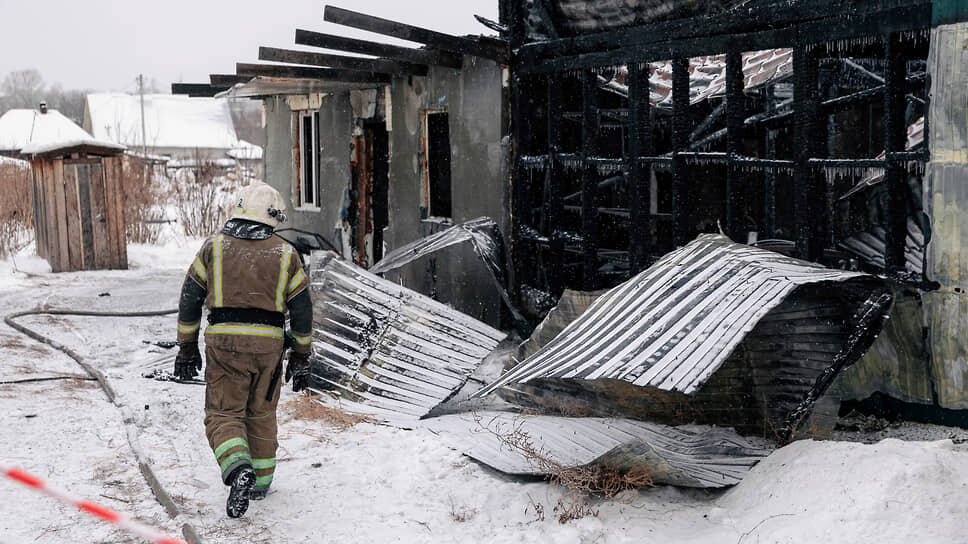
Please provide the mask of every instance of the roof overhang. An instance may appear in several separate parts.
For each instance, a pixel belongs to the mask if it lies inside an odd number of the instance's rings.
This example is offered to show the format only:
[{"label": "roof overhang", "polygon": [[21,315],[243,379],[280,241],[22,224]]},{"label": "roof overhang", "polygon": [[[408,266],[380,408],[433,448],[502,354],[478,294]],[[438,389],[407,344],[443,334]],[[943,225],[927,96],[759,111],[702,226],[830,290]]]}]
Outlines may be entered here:
[{"label": "roof overhang", "polygon": [[348,90],[373,89],[382,87],[383,83],[361,82],[340,82],[315,79],[279,78],[271,77],[254,77],[246,83],[237,84],[227,90],[215,95],[217,97],[244,98],[258,98],[270,96],[298,95],[316,93],[327,93]]}]

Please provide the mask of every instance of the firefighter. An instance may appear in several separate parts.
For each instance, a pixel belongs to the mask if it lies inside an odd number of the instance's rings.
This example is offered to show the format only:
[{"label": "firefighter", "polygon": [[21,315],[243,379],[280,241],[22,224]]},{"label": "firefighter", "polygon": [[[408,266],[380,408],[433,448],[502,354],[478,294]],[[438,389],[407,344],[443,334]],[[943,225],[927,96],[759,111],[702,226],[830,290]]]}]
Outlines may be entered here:
[{"label": "firefighter", "polygon": [[280,194],[267,184],[256,182],[244,187],[230,218],[219,233],[205,241],[190,268],[182,286],[177,326],[179,350],[175,362],[174,374],[179,380],[193,379],[202,367],[198,338],[203,304],[208,310],[209,325],[205,331],[206,367],[205,432],[219,466],[223,483],[230,487],[226,505],[227,516],[237,518],[244,514],[251,500],[265,499],[273,477],[277,444],[276,408],[281,388],[279,376],[285,347],[285,315],[289,313],[292,344],[285,376],[296,392],[308,387],[310,375],[310,350],[312,310],[307,277],[298,254],[291,245],[273,234],[273,229],[285,220],[285,204]]}]

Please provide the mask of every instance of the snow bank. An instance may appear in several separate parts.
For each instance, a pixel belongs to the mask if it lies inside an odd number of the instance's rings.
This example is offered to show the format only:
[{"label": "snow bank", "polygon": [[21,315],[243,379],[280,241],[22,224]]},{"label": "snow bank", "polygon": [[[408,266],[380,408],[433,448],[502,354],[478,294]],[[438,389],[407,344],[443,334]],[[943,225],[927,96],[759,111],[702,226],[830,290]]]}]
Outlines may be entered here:
[{"label": "snow bank", "polygon": [[770,542],[860,542],[897,543],[955,542],[955,535],[963,534],[968,518],[968,452],[959,449],[949,440],[933,442],[905,442],[894,438],[870,445],[845,442],[799,441],[777,451],[754,468],[741,483],[722,498],[709,518],[748,534],[744,541],[754,542],[765,537]]}]

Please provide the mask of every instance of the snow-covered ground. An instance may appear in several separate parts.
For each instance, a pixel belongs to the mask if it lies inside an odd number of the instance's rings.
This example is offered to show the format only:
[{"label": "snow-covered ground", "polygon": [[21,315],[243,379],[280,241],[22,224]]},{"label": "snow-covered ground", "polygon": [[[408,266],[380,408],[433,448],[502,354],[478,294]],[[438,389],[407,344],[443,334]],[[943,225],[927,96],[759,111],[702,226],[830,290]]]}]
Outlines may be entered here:
[{"label": "snow-covered ground", "polygon": [[[0,384],[1,464],[17,465],[76,495],[88,497],[177,536],[184,523],[195,529],[205,543],[366,542],[684,542],[688,543],[787,542],[968,542],[968,448],[951,440],[906,441],[890,438],[876,443],[803,441],[775,451],[732,490],[711,492],[670,488],[644,489],[619,501],[593,502],[598,515],[559,524],[552,510],[563,492],[542,481],[513,479],[470,460],[425,429],[405,430],[365,422],[345,430],[293,417],[296,396],[286,388],[281,399],[278,471],[268,499],[252,503],[246,516],[235,521],[224,516],[225,493],[202,429],[203,387],[144,379],[141,375],[152,368],[170,369],[175,352],[147,343],[174,339],[175,316],[132,318],[32,316],[19,321],[72,348],[105,374],[122,407],[111,403],[93,381],[69,380]],[[171,238],[164,247],[129,246],[130,270],[51,274],[43,261],[24,254],[0,264],[0,306],[4,314],[38,308],[126,311],[174,308],[181,279],[200,241]],[[141,542],[108,525],[12,481],[0,480],[0,543]],[[0,382],[27,378],[85,375],[79,366],[67,357],[0,324]],[[181,513],[172,520],[155,498],[138,467],[128,429]],[[962,438],[965,431],[918,426],[919,436]]]}]

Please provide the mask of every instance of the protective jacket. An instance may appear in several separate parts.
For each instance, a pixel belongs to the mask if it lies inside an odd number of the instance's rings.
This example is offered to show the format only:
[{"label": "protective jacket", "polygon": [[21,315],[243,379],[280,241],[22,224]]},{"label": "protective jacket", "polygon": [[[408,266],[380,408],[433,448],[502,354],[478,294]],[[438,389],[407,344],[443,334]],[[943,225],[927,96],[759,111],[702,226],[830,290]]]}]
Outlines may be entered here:
[{"label": "protective jacket", "polygon": [[[296,352],[309,353],[312,327],[312,307],[308,289],[308,279],[299,256],[292,246],[272,233],[271,226],[232,218],[221,232],[205,241],[189,269],[182,288],[178,321],[178,339],[180,343],[197,341],[201,325],[202,306],[207,307],[209,324],[205,331],[206,359],[205,377],[206,381],[205,422],[206,432],[225,483],[236,468],[249,465],[257,472],[256,488],[270,485],[274,473],[277,429],[275,414],[281,379],[272,384],[272,377],[283,353],[285,316],[288,312]],[[271,383],[274,389],[267,400]]]}]

